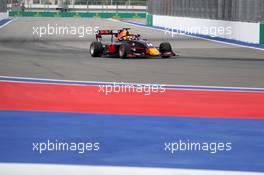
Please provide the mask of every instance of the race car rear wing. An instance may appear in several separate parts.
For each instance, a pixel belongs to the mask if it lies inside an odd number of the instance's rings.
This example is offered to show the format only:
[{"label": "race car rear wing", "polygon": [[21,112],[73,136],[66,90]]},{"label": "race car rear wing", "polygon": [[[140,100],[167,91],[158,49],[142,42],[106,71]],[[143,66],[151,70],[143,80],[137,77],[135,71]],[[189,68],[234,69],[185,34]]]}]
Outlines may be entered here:
[{"label": "race car rear wing", "polygon": [[96,34],[96,37],[101,37],[103,35],[117,35],[119,31],[120,30],[98,30]]},{"label": "race car rear wing", "polygon": [[131,28],[124,28],[120,30],[98,30],[96,34],[96,38],[99,42],[99,39],[101,41],[102,40],[102,36],[105,35],[111,35],[112,37],[111,41],[112,40],[113,42],[113,38],[114,36],[117,37],[119,33],[123,31],[124,30],[128,30]]}]

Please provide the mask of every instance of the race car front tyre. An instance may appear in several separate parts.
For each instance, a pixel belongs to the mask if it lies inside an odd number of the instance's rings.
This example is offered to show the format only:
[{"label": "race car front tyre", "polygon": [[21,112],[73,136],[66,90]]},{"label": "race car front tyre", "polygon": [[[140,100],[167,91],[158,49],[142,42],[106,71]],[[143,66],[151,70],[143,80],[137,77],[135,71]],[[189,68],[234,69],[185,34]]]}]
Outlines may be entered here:
[{"label": "race car front tyre", "polygon": [[125,59],[123,58],[127,58],[127,53],[128,55],[129,50],[128,46],[126,44],[122,44],[119,48],[119,52],[117,53],[119,53],[119,57]]},{"label": "race car front tyre", "polygon": [[162,57],[164,58],[168,58],[171,56],[164,54],[167,53],[172,52],[172,48],[170,44],[171,43],[163,42],[165,43],[161,43],[159,47],[159,51],[160,51]]},{"label": "race car front tyre", "polygon": [[92,57],[101,57],[101,56],[103,53],[103,48],[102,43],[98,42],[92,42],[90,46],[90,53]]}]

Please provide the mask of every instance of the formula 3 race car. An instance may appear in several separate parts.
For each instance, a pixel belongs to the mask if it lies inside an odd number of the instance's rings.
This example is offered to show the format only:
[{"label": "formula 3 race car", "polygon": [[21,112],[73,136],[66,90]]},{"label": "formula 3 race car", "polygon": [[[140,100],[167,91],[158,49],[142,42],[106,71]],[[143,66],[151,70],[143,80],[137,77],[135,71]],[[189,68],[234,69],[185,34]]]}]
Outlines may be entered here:
[{"label": "formula 3 race car", "polygon": [[[176,56],[176,55],[172,50],[170,43],[165,42],[160,44],[159,47],[154,47],[153,44],[146,40],[141,38],[139,34],[130,34],[129,32],[129,28],[124,28],[120,30],[98,30],[96,34],[96,41],[91,43],[90,48],[90,53],[92,57],[99,57],[104,56],[124,58],[138,58],[150,57],[154,57],[159,56],[163,58],[168,58],[172,56]],[[102,38],[103,35],[107,35],[111,37],[111,41],[107,43],[103,43]]]}]

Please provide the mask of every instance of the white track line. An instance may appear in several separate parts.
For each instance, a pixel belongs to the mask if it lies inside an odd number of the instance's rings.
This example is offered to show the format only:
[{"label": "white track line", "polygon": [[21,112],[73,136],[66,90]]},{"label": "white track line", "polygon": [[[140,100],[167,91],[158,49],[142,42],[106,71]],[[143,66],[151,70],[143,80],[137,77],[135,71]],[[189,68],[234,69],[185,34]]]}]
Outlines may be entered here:
[{"label": "white track line", "polygon": [[43,164],[28,164],[6,163],[0,163],[0,174],[7,175],[50,175],[54,174],[61,175],[77,175],[75,174],[82,175],[263,175],[263,173],[251,172],[229,171],[207,170],[182,169],[160,168],[152,168],[130,167],[125,167],[103,166],[89,166],[67,165]]},{"label": "white track line", "polygon": [[[175,89],[179,88],[183,89],[186,88],[187,90],[191,88],[195,88],[190,90],[196,90],[209,91],[207,90],[217,91],[226,90],[238,92],[236,91],[264,91],[264,88],[248,87],[236,87],[216,86],[207,86],[187,85],[178,85],[160,84],[140,83],[134,83],[114,82],[92,81],[87,81],[69,80],[49,79],[35,78],[27,77],[7,76],[0,76],[0,82],[15,82],[20,83],[18,82],[25,83],[48,84],[65,85],[74,85],[81,86],[81,85],[85,86],[91,84],[95,86],[102,84],[111,85],[115,84],[130,85],[155,85],[164,86],[168,89]],[[32,81],[36,81],[37,82],[32,82]],[[84,84],[79,84],[79,83],[83,83]],[[43,82],[40,81],[45,81]]]}]

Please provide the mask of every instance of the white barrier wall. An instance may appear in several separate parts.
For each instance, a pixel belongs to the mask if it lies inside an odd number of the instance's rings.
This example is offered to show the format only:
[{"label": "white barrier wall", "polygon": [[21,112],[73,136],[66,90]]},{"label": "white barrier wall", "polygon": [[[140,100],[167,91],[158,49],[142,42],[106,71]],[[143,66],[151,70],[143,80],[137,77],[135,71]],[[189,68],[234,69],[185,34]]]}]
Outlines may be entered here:
[{"label": "white barrier wall", "polygon": [[207,35],[214,36],[220,37],[223,38],[236,40],[250,43],[254,43],[259,44],[260,27],[259,23],[238,22],[230,21],[217,20],[205,19],[193,18],[181,17],[163,16],[157,15],[153,15],[153,26],[162,27],[170,29],[174,29],[187,32],[192,33]]},{"label": "white barrier wall", "polygon": [[7,18],[8,18],[8,16],[7,12],[0,12],[0,20]]}]

